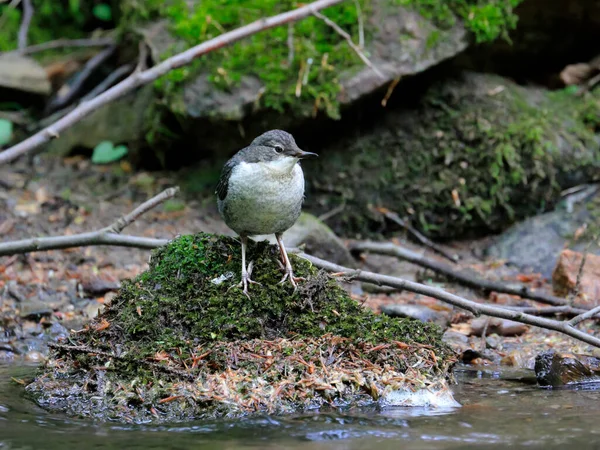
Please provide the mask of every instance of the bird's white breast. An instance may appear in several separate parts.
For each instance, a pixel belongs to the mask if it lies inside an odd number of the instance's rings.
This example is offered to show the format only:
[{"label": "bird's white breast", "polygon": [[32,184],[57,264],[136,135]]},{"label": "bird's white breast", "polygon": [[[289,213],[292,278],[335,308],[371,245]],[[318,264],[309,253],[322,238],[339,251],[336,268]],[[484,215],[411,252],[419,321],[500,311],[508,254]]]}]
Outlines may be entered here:
[{"label": "bird's white breast", "polygon": [[238,233],[250,235],[281,233],[291,227],[299,216],[304,195],[304,179],[302,169],[295,158],[288,157],[276,161],[253,163],[241,162],[233,168],[229,181],[227,195],[224,201],[219,201],[219,208],[228,226]]}]

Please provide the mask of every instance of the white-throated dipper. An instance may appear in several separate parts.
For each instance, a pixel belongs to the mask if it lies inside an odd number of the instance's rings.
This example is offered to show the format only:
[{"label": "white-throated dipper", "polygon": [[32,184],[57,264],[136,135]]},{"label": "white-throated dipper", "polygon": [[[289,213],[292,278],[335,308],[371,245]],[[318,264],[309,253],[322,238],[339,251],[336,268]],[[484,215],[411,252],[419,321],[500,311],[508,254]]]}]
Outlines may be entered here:
[{"label": "white-throated dipper", "polygon": [[225,223],[240,236],[242,249],[242,269],[240,286],[249,298],[248,285],[257,283],[251,280],[252,262],[246,268],[246,252],[248,236],[275,234],[283,262],[285,273],[280,283],[289,278],[296,291],[299,279],[295,277],[281,235],[293,225],[299,217],[304,197],[304,175],[299,163],[300,159],[319,156],[317,154],[303,151],[297,145],[292,135],[282,130],[271,130],[255,138],[250,145],[237,152],[224,166],[216,189],[218,208]]}]

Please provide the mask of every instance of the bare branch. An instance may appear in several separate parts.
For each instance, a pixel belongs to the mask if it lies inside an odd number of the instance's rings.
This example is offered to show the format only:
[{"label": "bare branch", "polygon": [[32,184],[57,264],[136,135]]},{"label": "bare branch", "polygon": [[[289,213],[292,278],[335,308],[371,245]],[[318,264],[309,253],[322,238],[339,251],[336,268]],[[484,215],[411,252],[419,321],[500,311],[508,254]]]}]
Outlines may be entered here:
[{"label": "bare branch", "polygon": [[62,131],[81,120],[100,107],[118,98],[140,86],[147,84],[175,69],[191,63],[195,59],[203,55],[231,44],[261,31],[302,19],[317,11],[340,3],[344,0],[317,0],[315,2],[288,12],[259,20],[221,35],[178,54],[147,70],[136,73],[119,83],[92,100],[82,104],[52,125],[8,149],[0,153],[0,164],[8,163],[16,159],[50,140],[59,136]]},{"label": "bare branch", "polygon": [[287,42],[288,50],[288,66],[292,66],[294,59],[294,27],[292,23],[289,23],[288,26]]},{"label": "bare branch", "polygon": [[105,228],[95,231],[65,236],[45,237],[20,240],[0,243],[0,256],[5,256],[30,252],[62,249],[85,246],[108,245],[142,248],[150,249],[167,244],[170,240],[164,239],[157,239],[117,234],[146,212],[168,199],[173,197],[180,189],[175,187],[166,190],[139,206],[130,213],[124,216]]},{"label": "bare branch", "polygon": [[427,258],[424,256],[390,243],[364,242],[353,242],[350,247],[350,251],[364,251],[391,256],[407,261],[425,268],[430,269],[466,286],[487,291],[492,291],[514,295],[533,300],[538,302],[556,306],[563,306],[568,305],[568,301],[562,298],[541,292],[536,292],[525,286],[511,286],[504,283],[485,279],[469,275],[462,272],[456,271],[446,264]]},{"label": "bare branch", "polygon": [[163,202],[175,196],[179,191],[179,187],[171,187],[145,202],[136,208],[131,212],[125,216],[120,218],[105,229],[106,232],[119,233],[143,214]]},{"label": "bare branch", "polygon": [[82,89],[85,83],[95,70],[115,52],[117,47],[116,45],[111,45],[97,54],[87,62],[72,84],[68,88],[63,95],[60,96],[62,89],[58,92],[59,95],[50,102],[47,108],[47,111],[54,111],[67,105],[72,102],[75,97]]},{"label": "bare branch", "polygon": [[114,44],[114,39],[109,37],[103,37],[105,38],[89,39],[61,39],[50,41],[40,44],[29,46],[19,50],[19,53],[26,55],[53,49],[77,47],[100,47]]},{"label": "bare branch", "polygon": [[596,347],[600,347],[600,339],[573,327],[573,322],[559,321],[535,316],[517,311],[475,302],[437,288],[391,276],[382,275],[366,271],[359,271],[349,268],[300,252],[296,252],[297,249],[288,249],[289,252],[295,251],[298,256],[307,260],[317,267],[339,274],[351,274],[357,280],[376,284],[389,286],[399,289],[409,291],[435,298],[443,302],[469,311],[476,315],[481,314],[515,321],[559,332]]},{"label": "bare branch", "polygon": [[450,255],[447,251],[430,240],[419,232],[407,222],[400,218],[398,214],[387,209],[382,207],[374,209],[385,217],[404,228],[416,238],[420,242],[424,245],[430,248],[440,255],[455,263],[458,259],[457,255]]},{"label": "bare branch", "polygon": [[571,319],[568,323],[570,326],[574,326],[580,323],[581,322],[592,318],[599,313],[600,313],[600,306],[598,306],[577,316]]},{"label": "bare branch", "polygon": [[34,9],[31,0],[23,0],[23,16],[18,35],[18,48],[20,52],[27,47],[29,29],[34,12]]},{"label": "bare branch", "polygon": [[361,49],[352,41],[352,37],[338,25],[333,21],[324,15],[319,12],[315,10],[312,13],[314,16],[322,20],[329,26],[337,33],[341,36],[347,41],[349,46],[353,49],[362,61],[378,75],[381,79],[385,80],[386,78],[380,70],[376,67],[373,64],[367,57]]},{"label": "bare branch", "polygon": [[358,45],[361,49],[364,48],[365,43],[364,34],[364,24],[360,4],[358,0],[354,0],[354,2],[357,14],[359,40]]}]

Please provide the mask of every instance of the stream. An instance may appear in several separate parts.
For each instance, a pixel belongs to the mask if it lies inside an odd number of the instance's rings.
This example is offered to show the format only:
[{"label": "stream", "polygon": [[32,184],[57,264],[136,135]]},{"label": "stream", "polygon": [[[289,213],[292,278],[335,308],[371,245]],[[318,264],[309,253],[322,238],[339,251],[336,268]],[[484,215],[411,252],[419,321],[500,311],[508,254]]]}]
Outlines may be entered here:
[{"label": "stream", "polygon": [[561,447],[598,448],[600,444],[600,428],[597,423],[600,412],[600,390],[547,390],[538,388],[532,372],[492,368],[458,367],[456,374],[459,384],[453,387],[454,397],[463,407],[442,409],[424,408],[366,408],[333,413],[306,413],[297,415],[183,423],[168,425],[131,425],[111,423],[97,423],[46,412],[24,397],[22,387],[11,380],[31,376],[36,367],[17,365],[0,365],[0,448],[13,449],[143,449],[165,448],[176,449],[198,448],[213,449],[258,448],[269,449],[286,448],[302,450],[341,449],[347,450],[367,448],[387,449],[500,448],[517,445],[532,448],[552,448]]}]

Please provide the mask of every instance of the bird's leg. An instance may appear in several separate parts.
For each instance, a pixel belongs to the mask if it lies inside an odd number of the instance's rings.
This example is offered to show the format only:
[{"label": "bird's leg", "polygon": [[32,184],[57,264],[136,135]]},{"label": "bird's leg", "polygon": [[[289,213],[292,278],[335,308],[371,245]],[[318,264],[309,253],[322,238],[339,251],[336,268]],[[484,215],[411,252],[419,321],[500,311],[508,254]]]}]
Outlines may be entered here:
[{"label": "bird's leg", "polygon": [[241,282],[236,286],[243,287],[243,293],[250,299],[248,292],[248,284],[256,284],[260,285],[260,283],[253,281],[250,277],[252,272],[253,262],[251,262],[246,270],[246,251],[248,239],[247,236],[240,236],[241,240],[242,250],[242,261]]},{"label": "bird's leg", "polygon": [[288,277],[291,283],[294,287],[294,291],[296,291],[298,281],[305,281],[305,278],[299,277],[294,277],[292,266],[286,251],[282,238],[282,234],[278,233],[279,234],[275,234],[276,238],[280,251],[283,260],[284,266],[285,274],[282,279],[279,283],[282,284]]}]

